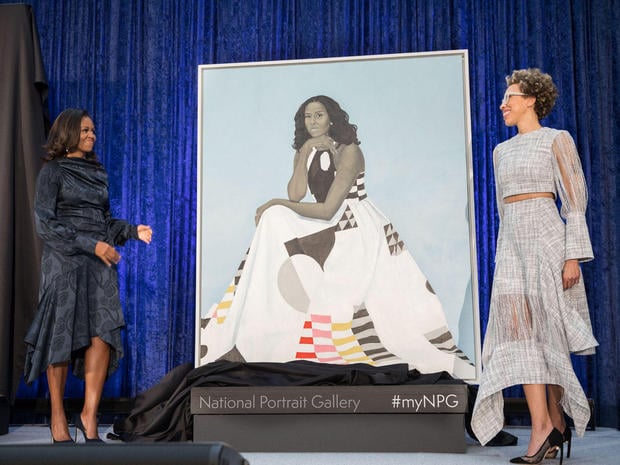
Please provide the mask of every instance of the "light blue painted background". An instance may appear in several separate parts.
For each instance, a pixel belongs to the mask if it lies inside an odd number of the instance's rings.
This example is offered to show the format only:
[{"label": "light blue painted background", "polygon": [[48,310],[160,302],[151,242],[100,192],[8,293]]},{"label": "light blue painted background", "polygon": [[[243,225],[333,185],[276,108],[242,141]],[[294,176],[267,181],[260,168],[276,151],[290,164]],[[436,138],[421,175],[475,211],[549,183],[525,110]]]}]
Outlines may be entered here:
[{"label": "light blue painted background", "polygon": [[369,197],[395,225],[407,247],[439,296],[452,331],[461,348],[474,360],[476,352],[474,335],[478,312],[473,309],[470,285],[471,276],[469,226],[467,221],[468,179],[467,158],[469,138],[466,128],[466,98],[464,94],[463,53],[449,54],[414,54],[342,61],[320,60],[223,66],[204,66],[199,69],[201,126],[199,146],[202,166],[199,197],[201,218],[200,299],[203,316],[211,305],[221,299],[251,241],[254,229],[254,218],[256,207],[273,197],[286,197],[286,186],[292,171],[294,115],[301,103],[312,95],[324,94],[336,99],[357,127],[366,163],[366,186]]}]

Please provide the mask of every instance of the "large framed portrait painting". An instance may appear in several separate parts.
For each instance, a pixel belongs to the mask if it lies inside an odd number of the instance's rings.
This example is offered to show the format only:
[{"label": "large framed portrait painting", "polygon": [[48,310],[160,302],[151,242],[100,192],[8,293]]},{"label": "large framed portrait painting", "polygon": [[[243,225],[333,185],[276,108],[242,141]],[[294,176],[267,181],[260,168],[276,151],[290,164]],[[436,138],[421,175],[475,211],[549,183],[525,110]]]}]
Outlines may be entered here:
[{"label": "large framed portrait painting", "polygon": [[303,361],[344,365],[362,363],[377,366],[405,363],[423,373],[447,371],[455,377],[476,382],[480,372],[480,351],[469,106],[467,51],[457,51],[269,62],[208,65],[199,66],[196,366],[222,359],[249,362],[278,362]]}]

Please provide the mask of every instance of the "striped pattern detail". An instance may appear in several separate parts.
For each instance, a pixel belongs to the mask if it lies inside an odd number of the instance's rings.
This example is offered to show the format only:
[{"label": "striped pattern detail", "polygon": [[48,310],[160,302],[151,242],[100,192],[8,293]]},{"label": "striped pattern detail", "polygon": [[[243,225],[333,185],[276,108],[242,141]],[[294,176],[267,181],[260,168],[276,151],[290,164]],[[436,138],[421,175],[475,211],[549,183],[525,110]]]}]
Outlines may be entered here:
[{"label": "striped pattern detail", "polygon": [[349,199],[354,199],[363,200],[367,198],[367,196],[365,188],[364,173],[360,173],[355,181],[348,194],[346,198]]},{"label": "striped pattern detail", "polygon": [[473,365],[467,356],[457,346],[449,329],[445,326],[425,334],[425,336],[435,347],[443,352],[454,355],[473,366]]},{"label": "striped pattern detail", "polygon": [[217,304],[212,307],[211,319],[221,325],[225,320],[229,309],[231,307],[234,296],[236,290],[236,286],[233,279],[230,284],[227,288],[223,297],[221,301]]},{"label": "striped pattern detail", "polygon": [[238,268],[236,273],[231,282],[227,288],[223,297],[219,303],[214,305],[211,309],[211,318],[219,324],[222,324],[225,320],[229,309],[230,309],[236,290],[238,284],[242,274],[249,251],[248,249]]},{"label": "striped pattern detail", "polygon": [[399,363],[400,359],[392,354],[382,345],[369,315],[364,307],[355,312],[352,320],[345,322],[333,322],[330,315],[323,315],[311,314],[310,319],[305,322],[299,342],[299,348],[295,358],[325,363],[339,364],[364,363],[374,365],[380,362]]},{"label": "striped pattern detail", "polygon": [[401,361],[398,357],[389,352],[383,345],[377,333],[371,318],[366,308],[363,306],[354,313],[352,325],[352,331],[366,355],[376,362],[380,361],[383,362],[390,361],[390,363],[397,363]]}]

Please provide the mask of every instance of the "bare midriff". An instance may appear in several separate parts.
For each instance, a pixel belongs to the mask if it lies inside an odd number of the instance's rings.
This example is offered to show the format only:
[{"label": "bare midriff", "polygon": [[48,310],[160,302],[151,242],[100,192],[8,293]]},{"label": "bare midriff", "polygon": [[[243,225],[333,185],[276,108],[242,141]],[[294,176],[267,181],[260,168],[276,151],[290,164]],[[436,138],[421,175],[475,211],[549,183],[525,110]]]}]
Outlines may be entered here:
[{"label": "bare midriff", "polygon": [[511,203],[520,201],[525,200],[537,198],[549,198],[554,199],[555,195],[550,192],[536,192],[532,193],[526,193],[513,195],[503,198],[504,203]]}]

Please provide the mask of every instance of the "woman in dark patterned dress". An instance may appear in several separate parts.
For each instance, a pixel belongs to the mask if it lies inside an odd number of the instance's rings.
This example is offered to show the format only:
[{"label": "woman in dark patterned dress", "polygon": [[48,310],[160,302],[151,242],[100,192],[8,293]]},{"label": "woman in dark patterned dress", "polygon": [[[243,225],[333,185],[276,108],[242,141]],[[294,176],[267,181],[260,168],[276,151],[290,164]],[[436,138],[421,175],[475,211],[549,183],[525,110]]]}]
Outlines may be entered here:
[{"label": "woman in dark patterned dress", "polygon": [[152,236],[151,227],[144,225],[136,226],[110,216],[107,173],[92,150],[96,139],[93,121],[85,110],[67,109],[58,116],[51,129],[46,146],[47,158],[37,180],[34,213],[37,232],[44,241],[38,311],[25,339],[27,352],[24,376],[27,383],[32,383],[45,369],[47,376],[51,405],[50,427],[53,443],[72,442],[63,405],[64,390],[70,362],[76,376],[86,381],[83,411],[75,416],[75,426],[81,430],[86,441],[101,442],[97,432],[97,412],[105,380],[116,369],[123,354],[120,331],[125,324],[120,303],[116,265],[121,257],[113,246],[124,244],[128,239],[138,239],[148,244]]}]

